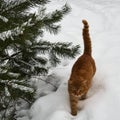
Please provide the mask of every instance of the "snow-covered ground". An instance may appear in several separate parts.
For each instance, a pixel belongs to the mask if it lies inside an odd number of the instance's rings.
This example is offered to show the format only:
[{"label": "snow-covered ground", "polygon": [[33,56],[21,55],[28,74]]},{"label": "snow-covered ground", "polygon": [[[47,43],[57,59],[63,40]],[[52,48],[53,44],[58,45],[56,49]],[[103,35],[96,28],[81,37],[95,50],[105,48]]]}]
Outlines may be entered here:
[{"label": "snow-covered ground", "polygon": [[[70,108],[68,95],[67,88],[67,81],[69,77],[72,66],[75,60],[71,61],[66,61],[60,66],[52,71],[57,76],[63,81],[57,91],[40,98],[34,103],[29,112],[29,116],[31,120],[120,120],[120,63],[120,52],[119,54],[120,48],[120,0],[68,0],[67,2],[71,6],[72,10],[70,14],[63,19],[62,24],[62,29],[59,35],[55,36],[46,36],[46,39],[57,41],[72,42],[75,44],[80,44],[83,50],[82,29],[83,25],[82,24],[82,18],[88,20],[90,27],[90,31],[92,42],[93,51],[93,55],[95,59],[97,67],[97,71],[93,81],[93,85],[88,94],[88,99],[79,102],[79,107],[82,108],[78,111],[78,115],[74,117],[70,113]],[[49,8],[50,9],[54,8],[58,6],[62,6],[67,0],[53,0]],[[23,120],[27,120],[26,116]]]}]

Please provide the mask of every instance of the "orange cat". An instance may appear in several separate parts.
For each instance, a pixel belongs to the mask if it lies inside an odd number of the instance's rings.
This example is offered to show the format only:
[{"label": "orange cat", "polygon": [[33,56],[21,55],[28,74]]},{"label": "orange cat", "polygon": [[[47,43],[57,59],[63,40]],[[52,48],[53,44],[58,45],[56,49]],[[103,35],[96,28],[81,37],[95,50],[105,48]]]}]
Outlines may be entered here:
[{"label": "orange cat", "polygon": [[80,56],[73,66],[70,78],[68,82],[68,90],[70,99],[71,113],[73,115],[77,115],[77,106],[79,99],[85,99],[87,93],[91,85],[91,82],[94,75],[96,71],[96,68],[94,59],[92,57],[92,53],[91,55],[92,50],[91,46],[91,42],[89,34],[89,26],[86,20],[84,20],[82,21],[84,25],[83,32],[84,48],[84,52],[82,56]]}]

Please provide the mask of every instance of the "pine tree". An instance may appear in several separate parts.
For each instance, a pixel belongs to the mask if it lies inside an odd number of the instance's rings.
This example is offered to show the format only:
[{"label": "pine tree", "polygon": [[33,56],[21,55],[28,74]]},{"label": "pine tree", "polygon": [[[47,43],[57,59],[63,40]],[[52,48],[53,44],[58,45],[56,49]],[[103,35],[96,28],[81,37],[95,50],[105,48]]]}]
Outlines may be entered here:
[{"label": "pine tree", "polygon": [[[49,69],[48,68],[48,62],[51,66],[55,66],[60,63],[60,58],[64,57],[70,58],[74,58],[78,53],[79,46],[73,46],[72,43],[62,43],[60,42],[52,43],[48,41],[43,40],[43,35],[44,31],[48,31],[52,34],[56,34],[59,32],[60,26],[58,23],[70,10],[70,8],[66,5],[61,8],[61,10],[56,10],[50,13],[46,13],[46,10],[45,5],[50,1],[46,0],[13,0],[9,1],[1,0],[0,3],[0,111],[5,111],[4,114],[4,119],[6,116],[6,110],[11,104],[16,102],[20,98],[25,100],[31,103],[34,99],[35,88],[31,85],[29,80],[32,76],[46,74],[46,76]],[[39,12],[38,13],[34,12],[27,12],[33,7],[39,8]]]}]

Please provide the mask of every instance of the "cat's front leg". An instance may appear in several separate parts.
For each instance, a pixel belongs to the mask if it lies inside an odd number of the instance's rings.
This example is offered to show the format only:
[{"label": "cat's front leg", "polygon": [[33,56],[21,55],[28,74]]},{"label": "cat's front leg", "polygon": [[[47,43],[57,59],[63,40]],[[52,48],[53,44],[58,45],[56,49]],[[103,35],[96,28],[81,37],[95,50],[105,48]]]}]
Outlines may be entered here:
[{"label": "cat's front leg", "polygon": [[72,95],[70,95],[70,103],[71,109],[71,113],[73,116],[77,115],[77,110],[78,112],[77,108],[78,102],[78,98]]}]

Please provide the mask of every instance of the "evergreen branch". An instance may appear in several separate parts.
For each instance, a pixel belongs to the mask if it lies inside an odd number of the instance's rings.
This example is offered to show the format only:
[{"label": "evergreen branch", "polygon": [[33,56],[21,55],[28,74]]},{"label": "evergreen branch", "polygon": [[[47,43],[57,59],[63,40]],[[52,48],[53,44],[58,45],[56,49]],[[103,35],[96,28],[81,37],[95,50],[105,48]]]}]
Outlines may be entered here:
[{"label": "evergreen branch", "polygon": [[48,0],[21,0],[23,1],[19,0],[13,0],[15,1],[10,1],[7,3],[4,2],[4,4],[0,10],[0,13],[4,15],[6,13],[4,12],[12,11],[16,11],[16,12],[21,10],[22,8],[22,12],[23,11],[27,9],[31,6],[37,6],[37,4],[40,5],[38,4],[42,4],[42,5],[47,3],[50,1]]},{"label": "evergreen branch", "polygon": [[19,60],[19,62],[23,63],[25,65],[31,67],[29,68],[33,68],[34,67],[30,64],[22,60]]},{"label": "evergreen branch", "polygon": [[71,11],[71,7],[69,6],[67,5],[69,4],[65,4],[62,8],[62,14],[65,15],[69,13]]},{"label": "evergreen branch", "polygon": [[32,59],[36,64],[40,64],[39,63],[43,65],[45,65],[47,63],[47,59],[45,58],[39,57],[37,58],[32,58]]},{"label": "evergreen branch", "polygon": [[[38,79],[46,83],[51,85],[52,86],[57,90],[57,87],[53,84],[52,83],[41,78]],[[35,78],[34,76],[33,78]]]},{"label": "evergreen branch", "polygon": [[12,37],[17,36],[23,33],[24,29],[24,27],[21,28],[17,27],[12,30],[9,30],[2,33],[0,33],[0,39],[4,41],[5,41],[5,39],[11,38],[13,40],[15,39]]},{"label": "evergreen branch", "polygon": [[3,7],[2,5],[2,9],[1,12],[0,10],[1,14],[5,14],[5,12],[14,10],[16,8],[21,4],[25,2],[27,0],[23,0],[22,2],[19,0],[18,1],[14,0],[15,1],[9,1],[8,3],[4,3]]},{"label": "evergreen branch", "polygon": [[30,106],[32,102],[28,99],[25,98],[21,96],[20,98],[27,102]]},{"label": "evergreen branch", "polygon": [[5,120],[6,119],[6,115],[8,108],[10,104],[10,101],[13,99],[11,98],[10,97],[8,104],[7,102],[6,108],[3,114],[2,115],[1,120]]},{"label": "evergreen branch", "polygon": [[8,22],[8,19],[5,17],[0,15],[0,19],[6,23]]},{"label": "evergreen branch", "polygon": [[43,19],[43,23],[47,25],[48,24],[52,24],[60,21],[61,19],[62,21],[63,15],[64,15],[68,14],[70,11],[70,7],[67,6],[69,5],[64,5],[66,6],[62,6],[64,7],[60,10],[56,10],[53,12],[51,13],[53,14],[50,13],[46,15]]},{"label": "evergreen branch", "polygon": [[[14,102],[18,100],[19,98],[23,98],[24,100],[30,102],[28,101],[33,102],[35,91],[34,85],[33,87],[28,80],[29,79],[33,76],[40,75],[38,76],[43,75],[47,76],[49,68],[50,63],[52,68],[61,62],[61,58],[64,57],[73,58],[77,54],[79,50],[79,46],[74,46],[73,47],[71,43],[59,43],[61,42],[54,43],[43,40],[41,40],[35,39],[40,35],[41,39],[43,38],[44,32],[46,30],[53,34],[55,34],[59,32],[60,27],[59,23],[67,13],[69,13],[70,9],[67,5],[63,6],[60,10],[56,10],[50,13],[46,14],[46,9],[44,5],[48,3],[49,0],[12,0],[13,2],[8,1],[8,3],[3,0],[1,0],[0,5],[0,23],[1,21],[0,30],[0,96],[4,96],[4,98],[0,99],[0,106],[3,105],[7,105],[7,102],[8,104],[10,98],[12,98],[11,103],[14,107]],[[32,13],[27,12],[28,8],[34,7],[35,6],[39,7],[43,6],[40,10],[39,8],[38,14]],[[57,86],[56,86],[49,81],[45,80],[42,80],[56,89],[57,89]],[[15,116],[12,114],[12,115],[7,117],[7,115],[6,114],[6,118],[11,119]],[[46,58],[45,58],[41,56],[46,56]],[[9,108],[4,108],[7,109]],[[1,113],[1,108],[0,111]]]},{"label": "evergreen branch", "polygon": [[71,43],[56,43],[53,47],[52,51],[53,53],[58,55],[59,56],[63,57],[74,58],[79,52],[80,45],[79,47],[79,45],[75,46],[71,46]]},{"label": "evergreen branch", "polygon": [[60,63],[60,60],[54,53],[52,49],[49,55],[49,60],[51,64],[51,65],[55,67],[56,65]]},{"label": "evergreen branch", "polygon": [[45,28],[50,34],[57,34],[60,30],[61,27],[58,25],[54,25],[52,24],[48,25],[46,23]]},{"label": "evergreen branch", "polygon": [[1,61],[4,61],[8,59],[11,59],[16,56],[20,54],[21,52],[22,54],[22,51],[18,51],[20,52],[15,53],[10,56],[4,57],[6,58],[1,58]]}]

